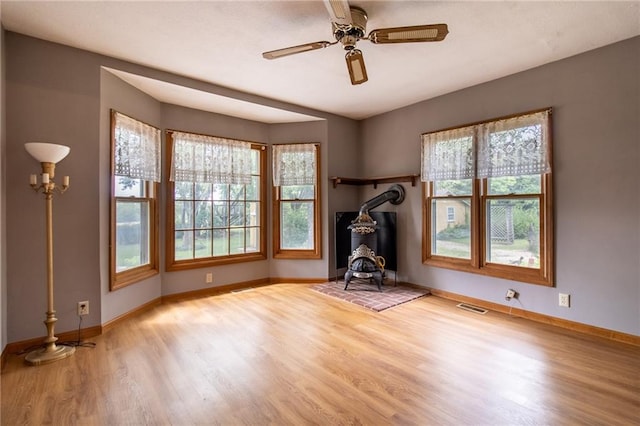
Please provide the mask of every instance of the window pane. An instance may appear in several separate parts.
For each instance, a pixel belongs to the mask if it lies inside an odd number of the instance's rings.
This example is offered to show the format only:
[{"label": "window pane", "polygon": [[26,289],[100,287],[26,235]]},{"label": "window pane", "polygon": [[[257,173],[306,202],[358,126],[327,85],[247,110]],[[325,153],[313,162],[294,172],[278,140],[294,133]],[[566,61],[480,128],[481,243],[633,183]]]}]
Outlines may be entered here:
[{"label": "window pane", "polygon": [[285,185],[280,187],[281,189],[281,200],[307,200],[314,198],[315,185]]},{"label": "window pane", "polygon": [[254,174],[259,175],[260,173],[260,150],[258,150],[252,149],[251,154],[251,173]]},{"label": "window pane", "polygon": [[540,268],[539,252],[540,242],[540,204],[538,199],[502,199],[500,200],[488,200],[486,205],[487,231],[488,239],[486,245],[486,262],[532,268]]},{"label": "window pane", "polygon": [[229,226],[234,227],[243,226],[245,222],[245,202],[231,202],[230,209],[230,215],[229,219],[230,221]]},{"label": "window pane", "polygon": [[251,183],[252,184],[247,185],[246,188],[246,199],[249,200],[259,200],[260,198],[260,180],[259,176],[252,176]]},{"label": "window pane", "polygon": [[208,230],[201,230],[196,232],[195,247],[195,258],[211,257],[212,253],[212,231]]},{"label": "window pane", "polygon": [[115,176],[115,197],[145,197],[145,188],[144,181],[140,179],[134,179],[126,177],[119,176]]},{"label": "window pane", "polygon": [[195,186],[195,199],[198,200],[210,200],[212,196],[211,194],[212,192],[212,184],[206,183],[197,183]]},{"label": "window pane", "polygon": [[312,249],[314,242],[314,221],[313,202],[281,202],[281,215],[280,219],[281,227],[281,249]]},{"label": "window pane", "polygon": [[214,201],[213,224],[214,227],[227,227],[229,222],[228,221],[228,202],[224,201]]},{"label": "window pane", "polygon": [[234,185],[230,185],[229,199],[232,200],[244,200],[244,185],[232,184]]},{"label": "window pane", "polygon": [[228,200],[229,198],[229,185],[227,184],[214,184],[213,187],[213,200]]},{"label": "window pane", "polygon": [[231,254],[245,253],[245,231],[243,227],[238,229],[230,229],[230,250]]},{"label": "window pane", "polygon": [[436,236],[432,241],[432,254],[436,255],[443,256],[467,259],[471,259],[471,236],[470,232],[471,198],[464,198],[462,199],[438,199],[432,201],[432,234]]},{"label": "window pane", "polygon": [[189,259],[193,259],[193,231],[177,231],[175,234],[175,251],[174,256],[176,260]]},{"label": "window pane", "polygon": [[434,192],[434,196],[453,196],[472,195],[472,179],[461,179],[459,180],[449,180],[435,181],[433,182]]},{"label": "window pane", "polygon": [[196,201],[195,204],[196,211],[195,224],[195,229],[204,229],[212,227],[212,201]]},{"label": "window pane", "polygon": [[259,251],[260,247],[260,237],[259,228],[256,227],[246,228],[246,252],[255,252]]},{"label": "window pane", "polygon": [[190,200],[193,199],[193,184],[189,182],[175,182],[174,197],[177,200],[182,199],[186,199]]},{"label": "window pane", "polygon": [[175,229],[193,229],[193,201],[175,201]]},{"label": "window pane", "polygon": [[116,201],[116,272],[120,272],[132,268],[144,265],[149,264],[149,211],[147,202],[126,202]]},{"label": "window pane", "polygon": [[261,205],[257,202],[246,202],[245,225],[248,226],[259,226],[260,220],[259,213],[260,215],[259,205]]},{"label": "window pane", "polygon": [[229,235],[227,229],[213,229],[213,256],[225,255],[229,255]]},{"label": "window pane", "polygon": [[508,176],[503,177],[488,178],[488,194],[491,195],[527,194],[536,194],[541,193],[541,175],[538,174],[534,175]]}]

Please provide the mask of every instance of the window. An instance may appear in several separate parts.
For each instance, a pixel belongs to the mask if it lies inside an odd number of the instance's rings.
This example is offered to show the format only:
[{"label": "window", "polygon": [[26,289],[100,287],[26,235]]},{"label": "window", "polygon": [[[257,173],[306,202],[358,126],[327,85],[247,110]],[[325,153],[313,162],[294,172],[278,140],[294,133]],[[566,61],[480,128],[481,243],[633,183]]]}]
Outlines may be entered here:
[{"label": "window", "polygon": [[424,193],[423,261],[427,264],[543,285],[553,285],[553,231],[550,115],[551,109],[524,114],[422,135],[422,174]]},{"label": "window", "polygon": [[447,221],[448,223],[452,223],[455,222],[455,207],[451,206],[447,206]]},{"label": "window", "polygon": [[171,174],[167,192],[167,271],[266,259],[265,212],[266,184],[265,180],[266,160],[266,149],[264,145],[229,139],[173,131],[169,131],[167,137],[167,152],[171,159]]},{"label": "window", "polygon": [[319,144],[285,144],[273,146],[273,177],[274,181],[273,196],[273,211],[274,227],[273,248],[274,258],[291,258],[314,259],[321,258],[321,234],[319,192]]},{"label": "window", "polygon": [[142,280],[158,273],[158,219],[156,203],[157,184],[160,180],[160,130],[115,111],[111,111],[112,145],[112,181],[110,219],[111,226],[110,237],[110,289],[115,290]]}]

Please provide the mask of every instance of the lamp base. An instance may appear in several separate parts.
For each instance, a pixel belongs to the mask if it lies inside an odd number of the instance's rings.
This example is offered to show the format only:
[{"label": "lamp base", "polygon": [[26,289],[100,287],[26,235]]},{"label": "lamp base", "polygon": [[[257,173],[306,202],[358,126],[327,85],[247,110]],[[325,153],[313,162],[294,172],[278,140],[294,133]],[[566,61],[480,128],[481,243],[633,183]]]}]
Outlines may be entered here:
[{"label": "lamp base", "polygon": [[75,347],[71,346],[59,345],[55,346],[54,350],[49,351],[45,348],[39,349],[32,351],[26,355],[25,360],[28,364],[33,365],[38,365],[50,363],[73,355],[75,351]]}]

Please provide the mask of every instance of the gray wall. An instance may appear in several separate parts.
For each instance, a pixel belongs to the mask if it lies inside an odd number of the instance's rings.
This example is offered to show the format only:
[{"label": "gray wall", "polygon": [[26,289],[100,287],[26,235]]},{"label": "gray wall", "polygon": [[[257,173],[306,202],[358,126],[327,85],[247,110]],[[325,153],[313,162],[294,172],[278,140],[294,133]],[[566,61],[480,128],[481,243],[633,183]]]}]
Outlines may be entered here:
[{"label": "gray wall", "polygon": [[[400,227],[399,275],[403,280],[505,305],[504,294],[509,287],[520,292],[520,307],[535,312],[636,335],[640,335],[640,89],[640,36],[613,45],[381,115],[364,121],[362,133],[364,175],[386,175],[420,173],[420,133],[431,131],[545,107],[553,107],[556,264],[557,287],[550,288],[426,266],[421,264],[421,195],[419,190],[410,190],[405,203],[398,208]],[[558,307],[558,292],[571,294],[570,309]]]},{"label": "gray wall", "polygon": [[56,175],[58,182],[63,174],[71,176],[71,188],[63,195],[54,197],[53,204],[55,299],[58,321],[55,330],[66,331],[77,328],[76,301],[91,300],[91,313],[83,324],[88,326],[100,323],[100,246],[99,201],[101,196],[99,184],[99,153],[100,129],[99,70],[92,55],[78,55],[74,50],[5,32],[6,76],[6,184],[7,220],[7,295],[8,341],[12,342],[46,334],[42,323],[46,309],[45,240],[45,204],[43,195],[35,193],[28,185],[28,176],[41,170],[40,165],[24,149],[24,142],[41,141],[71,146],[71,154],[56,166]]}]

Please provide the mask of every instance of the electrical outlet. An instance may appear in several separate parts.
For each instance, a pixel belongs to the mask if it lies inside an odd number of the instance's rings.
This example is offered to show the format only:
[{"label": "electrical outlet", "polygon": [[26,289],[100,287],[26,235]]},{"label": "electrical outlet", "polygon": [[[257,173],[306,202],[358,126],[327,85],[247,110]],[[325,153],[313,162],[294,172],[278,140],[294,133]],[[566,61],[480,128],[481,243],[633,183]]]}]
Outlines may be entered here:
[{"label": "electrical outlet", "polygon": [[206,273],[206,278],[205,276],[206,283],[212,283],[213,281],[213,274],[211,273]]},{"label": "electrical outlet", "polygon": [[82,316],[89,315],[89,301],[82,301],[77,303],[77,314],[78,316]]},{"label": "electrical outlet", "polygon": [[558,302],[560,307],[570,307],[570,294],[559,293],[559,300]]},{"label": "electrical outlet", "polygon": [[505,300],[509,301],[510,300],[513,298],[517,299],[518,297],[518,292],[512,289],[508,289],[505,296]]}]

